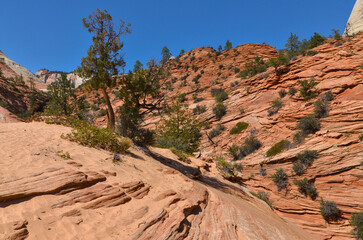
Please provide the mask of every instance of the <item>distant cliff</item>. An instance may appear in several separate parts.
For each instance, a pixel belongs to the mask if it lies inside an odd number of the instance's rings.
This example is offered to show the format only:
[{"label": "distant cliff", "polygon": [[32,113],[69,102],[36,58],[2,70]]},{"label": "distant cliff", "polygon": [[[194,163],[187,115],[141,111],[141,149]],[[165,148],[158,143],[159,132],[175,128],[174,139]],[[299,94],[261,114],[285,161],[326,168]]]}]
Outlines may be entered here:
[{"label": "distant cliff", "polygon": [[358,33],[362,31],[363,31],[363,0],[357,0],[355,4],[349,19],[344,33],[346,35],[350,35]]}]

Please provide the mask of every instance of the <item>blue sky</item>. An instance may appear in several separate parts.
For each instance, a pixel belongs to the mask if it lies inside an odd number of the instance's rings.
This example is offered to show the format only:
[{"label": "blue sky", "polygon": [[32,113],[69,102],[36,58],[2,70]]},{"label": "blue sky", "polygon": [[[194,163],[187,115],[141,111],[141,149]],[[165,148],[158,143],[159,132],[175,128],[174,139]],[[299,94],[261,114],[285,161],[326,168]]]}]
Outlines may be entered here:
[{"label": "blue sky", "polygon": [[166,45],[174,55],[178,55],[181,49],[190,50],[197,47],[210,46],[217,48],[219,44],[223,46],[228,38],[234,46],[246,43],[267,43],[282,49],[291,32],[296,33],[300,39],[309,38],[315,31],[326,36],[330,35],[332,27],[343,32],[351,11],[356,0],[226,0],[222,1],[212,0],[155,0],[151,1],[141,0],[0,0],[0,49],[10,58],[34,72],[42,68],[71,72],[80,64],[80,59],[85,56],[88,48],[91,43],[91,36],[82,25],[82,19],[98,8],[102,10],[106,8],[114,20],[121,19],[132,24],[132,34],[121,37],[125,43],[123,51],[125,60],[127,64],[126,69],[132,69],[135,61],[139,60],[145,65],[148,60],[153,57],[160,59],[161,48]]}]

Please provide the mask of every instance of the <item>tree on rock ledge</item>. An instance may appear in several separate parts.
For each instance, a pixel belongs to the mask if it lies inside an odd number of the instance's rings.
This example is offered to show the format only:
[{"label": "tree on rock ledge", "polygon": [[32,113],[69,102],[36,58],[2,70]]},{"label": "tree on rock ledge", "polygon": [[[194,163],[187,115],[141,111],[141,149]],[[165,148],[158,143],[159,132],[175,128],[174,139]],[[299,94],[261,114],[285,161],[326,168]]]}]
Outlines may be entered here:
[{"label": "tree on rock ledge", "polygon": [[131,33],[130,24],[126,24],[121,19],[115,31],[111,16],[106,10],[102,11],[98,9],[87,18],[83,18],[83,25],[89,32],[93,34],[92,41],[93,39],[93,43],[88,50],[88,55],[81,60],[81,66],[77,68],[76,72],[81,77],[88,79],[85,83],[85,87],[90,90],[101,90],[103,96],[107,107],[107,112],[108,128],[114,130],[115,124],[115,115],[107,92],[107,88],[114,86],[120,69],[126,65],[122,55],[120,53],[124,43],[120,41],[120,36],[124,34]]}]

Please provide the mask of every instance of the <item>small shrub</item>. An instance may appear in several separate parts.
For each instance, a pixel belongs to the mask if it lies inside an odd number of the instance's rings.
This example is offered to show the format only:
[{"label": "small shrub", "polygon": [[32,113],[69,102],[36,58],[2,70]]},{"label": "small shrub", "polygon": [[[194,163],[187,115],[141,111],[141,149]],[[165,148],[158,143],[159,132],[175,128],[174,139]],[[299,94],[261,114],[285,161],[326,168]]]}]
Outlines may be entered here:
[{"label": "small shrub", "polygon": [[363,141],[363,133],[358,136],[360,137],[358,137],[360,141]]},{"label": "small shrub", "polygon": [[209,136],[212,139],[217,136],[221,134],[223,130],[224,131],[225,130],[225,126],[221,125],[223,124],[218,124],[215,128],[210,131]]},{"label": "small shrub", "polygon": [[281,99],[277,98],[279,99],[274,99],[276,100],[272,101],[271,105],[272,109],[269,109],[268,112],[268,116],[271,116],[275,114],[280,110],[278,109],[281,109],[283,105]]},{"label": "small shrub", "polygon": [[333,100],[334,98],[334,96],[331,90],[327,91],[322,97],[322,101],[329,102]]},{"label": "small shrub", "polygon": [[280,191],[285,188],[287,187],[288,181],[288,177],[287,175],[282,168],[278,169],[277,169],[275,173],[272,175],[272,179],[275,184],[277,185],[278,189],[278,191]]},{"label": "small shrub", "polygon": [[169,149],[173,152],[172,153],[176,155],[180,161],[190,164],[188,163],[191,163],[191,161],[188,157],[186,153],[182,151],[175,148],[176,147],[172,147]]},{"label": "small shrub", "polygon": [[318,154],[316,150],[304,150],[297,155],[297,159],[302,163],[308,167],[310,167],[312,164],[314,160],[318,158]]},{"label": "small shrub", "polygon": [[211,91],[212,96],[215,98],[216,102],[220,102],[219,103],[224,101],[224,100],[228,99],[228,95],[226,91],[221,88],[212,88]]},{"label": "small shrub", "polygon": [[265,168],[261,167],[259,170],[259,171],[262,176],[266,176],[267,174],[267,172]]},{"label": "small shrub", "polygon": [[309,100],[314,97],[315,97],[316,93],[313,89],[317,84],[314,80],[314,78],[311,78],[310,81],[304,80],[303,81],[299,80],[298,82],[301,86],[300,90],[299,88],[300,94],[300,95],[305,101]]},{"label": "small shrub", "polygon": [[197,76],[192,79],[192,81],[196,84],[200,83],[199,82],[199,78],[200,80],[201,76],[199,73]]},{"label": "small shrub", "polygon": [[222,176],[227,179],[230,179],[235,177],[238,175],[238,171],[241,171],[242,169],[242,165],[240,164],[235,164],[235,165],[226,161],[222,156],[216,158],[217,165],[216,163],[218,169],[222,172]]},{"label": "small shrub", "polygon": [[194,99],[194,103],[196,103],[200,102],[204,100],[204,98],[198,97]]},{"label": "small shrub", "polygon": [[219,120],[226,114],[226,106],[222,103],[217,104],[213,109],[213,112],[215,115],[218,121]]},{"label": "small shrub", "polygon": [[63,152],[63,150],[61,150],[57,152],[57,156],[58,156],[64,159],[71,159],[70,153],[68,152]]},{"label": "small shrub", "polygon": [[328,116],[328,106],[327,102],[321,100],[317,100],[314,104],[314,114],[315,118],[324,118],[324,117]]},{"label": "small shrub", "polygon": [[306,196],[311,196],[309,197],[313,200],[315,200],[318,195],[317,191],[314,185],[314,183],[309,183],[308,179],[305,177],[304,179],[300,180],[294,180],[294,184],[298,186],[300,192],[304,194]]},{"label": "small shrub", "polygon": [[284,149],[288,148],[290,144],[291,143],[287,140],[283,140],[277,143],[273,146],[267,151],[266,156],[269,157],[273,156],[279,153]]},{"label": "small shrub", "polygon": [[127,149],[131,147],[132,143],[130,139],[122,137],[113,133],[110,129],[98,128],[94,126],[88,125],[82,125],[74,128],[71,133],[62,136],[62,137],[71,141],[76,142],[82,145],[91,147],[95,148],[99,148],[110,151],[116,153],[124,153]]},{"label": "small shrub", "polygon": [[310,50],[306,52],[306,55],[309,56],[313,56],[319,53],[319,52],[314,50]]},{"label": "small shrub", "polygon": [[183,102],[185,102],[187,100],[186,95],[186,93],[181,93],[183,94],[179,94],[177,97],[178,101]]},{"label": "small shrub", "polygon": [[240,114],[243,114],[241,115],[245,114],[245,111],[242,107],[240,110]]},{"label": "small shrub", "polygon": [[229,154],[232,156],[233,160],[238,160],[238,155],[239,147],[236,145],[234,144],[230,146],[229,145],[228,150]]},{"label": "small shrub", "polygon": [[273,208],[272,204],[273,202],[269,200],[269,194],[267,192],[261,191],[256,192],[258,193],[252,192],[251,193],[252,195],[262,200],[268,204],[271,208]]},{"label": "small shrub", "polygon": [[205,105],[199,106],[201,105],[197,105],[193,110],[194,115],[195,114],[199,114],[198,115],[203,113],[206,112],[206,107]]},{"label": "small shrub", "polygon": [[313,162],[318,156],[318,154],[316,150],[307,150],[300,152],[297,156],[297,162],[296,160],[293,164],[293,169],[296,174],[300,176],[305,172],[307,168],[311,166]]},{"label": "small shrub", "polygon": [[313,116],[311,115],[309,115],[301,118],[297,126],[297,128],[301,130],[304,134],[307,134],[314,133],[320,130],[321,126],[320,121]]},{"label": "small shrub", "polygon": [[243,130],[247,129],[247,128],[249,124],[245,122],[239,122],[230,130],[230,134],[238,134],[242,132]]},{"label": "small shrub", "polygon": [[351,218],[350,221],[351,224],[354,228],[353,232],[357,239],[363,239],[363,211],[362,211],[358,213],[354,213]]},{"label": "small shrub", "polygon": [[278,93],[280,97],[280,98],[284,98],[287,94],[286,90],[285,89],[281,89]]},{"label": "small shrub", "polygon": [[298,132],[294,134],[293,139],[294,143],[298,143],[296,144],[302,143],[305,137],[305,135],[303,133],[299,132]]},{"label": "small shrub", "polygon": [[297,92],[297,89],[294,87],[290,87],[288,93],[290,97],[294,96]]},{"label": "small shrub", "polygon": [[240,151],[239,156],[240,159],[254,152],[259,149],[262,145],[260,141],[253,135],[250,135],[252,136],[246,138],[243,145],[240,147]]},{"label": "small shrub", "polygon": [[321,214],[326,221],[328,222],[333,221],[337,221],[340,217],[341,213],[339,209],[338,210],[337,205],[335,202],[331,201],[325,201],[322,199],[321,198],[320,206],[320,210]]}]

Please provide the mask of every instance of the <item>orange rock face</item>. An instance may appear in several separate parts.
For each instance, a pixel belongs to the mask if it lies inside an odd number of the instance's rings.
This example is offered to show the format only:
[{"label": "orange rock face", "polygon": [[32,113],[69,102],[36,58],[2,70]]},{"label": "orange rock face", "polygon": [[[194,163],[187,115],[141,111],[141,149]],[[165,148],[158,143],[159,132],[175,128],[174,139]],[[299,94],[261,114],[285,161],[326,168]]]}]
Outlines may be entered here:
[{"label": "orange rock face", "polygon": [[[248,189],[239,185],[230,183],[219,176],[203,170],[198,181],[189,176],[197,168],[196,164],[186,164],[178,161],[169,150],[153,148],[146,150],[133,148],[126,154],[120,156],[121,162],[112,163],[113,154],[108,152],[81,146],[60,138],[60,134],[70,132],[69,128],[41,123],[1,123],[0,128],[0,167],[0,239],[187,239],[315,239],[313,236],[281,218],[269,208],[267,204],[251,195]],[[69,153],[70,159],[58,153]]]},{"label": "orange rock face", "polygon": [[[275,210],[279,215],[318,237],[325,239],[353,239],[352,228],[348,222],[353,212],[363,211],[363,184],[362,180],[363,142],[358,139],[363,132],[363,33],[353,38],[345,38],[339,42],[328,38],[324,44],[313,49],[316,54],[311,56],[299,56],[287,65],[279,67],[280,73],[277,77],[273,67],[253,77],[242,79],[237,76],[238,71],[244,69],[246,62],[260,56],[264,61],[277,55],[276,50],[268,45],[248,44],[239,46],[233,49],[219,53],[210,48],[205,47],[192,50],[169,62],[170,77],[166,81],[164,89],[168,97],[186,92],[186,103],[191,111],[198,105],[206,107],[206,112],[194,116],[204,123],[209,123],[202,131],[201,158],[208,163],[223,153],[228,160],[228,147],[234,144],[241,145],[252,132],[261,141],[262,146],[259,150],[237,162],[243,164],[243,183],[255,191],[261,190],[270,194]],[[283,139],[294,143],[294,134],[298,132],[297,125],[301,117],[314,113],[314,102],[321,98],[328,91],[332,92],[334,99],[327,104],[328,115],[321,119],[321,130],[306,137],[302,143],[295,143],[275,156],[266,157],[266,151]],[[292,168],[297,154],[305,150],[316,150],[319,156],[301,177],[296,175]],[[216,103],[211,94],[211,88],[223,88],[228,94],[228,99],[223,102],[227,107],[227,113],[220,121],[216,120],[212,110]],[[321,198],[336,202],[342,217],[336,222],[327,223],[321,215],[319,210]],[[301,194],[293,181],[306,177],[315,184],[319,196],[314,200]],[[310,80],[312,77],[317,84],[314,89],[316,96],[308,101],[304,101],[299,92],[300,87],[299,80]],[[289,177],[288,187],[279,193],[270,176],[279,168],[283,168]],[[268,111],[273,100],[279,98],[278,92],[294,87],[298,92],[293,96],[287,95],[281,98],[282,108],[275,114],[269,116]],[[220,122],[227,128],[211,142],[205,135]],[[232,135],[228,132],[238,123],[243,121],[249,124],[248,128],[239,134]],[[159,117],[151,116],[145,120],[145,127],[154,128],[159,121]],[[122,105],[110,92],[114,106]],[[105,117],[97,119],[98,125],[105,125]],[[268,174],[263,177],[260,172],[261,165]]]}]

